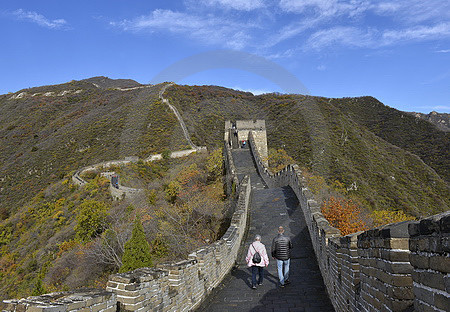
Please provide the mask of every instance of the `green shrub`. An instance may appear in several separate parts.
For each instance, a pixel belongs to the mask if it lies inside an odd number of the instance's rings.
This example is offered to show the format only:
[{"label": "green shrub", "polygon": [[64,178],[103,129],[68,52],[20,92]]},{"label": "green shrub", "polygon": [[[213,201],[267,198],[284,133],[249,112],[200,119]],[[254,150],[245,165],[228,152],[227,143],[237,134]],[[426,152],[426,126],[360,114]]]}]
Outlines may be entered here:
[{"label": "green shrub", "polygon": [[165,159],[169,159],[171,154],[171,151],[166,149],[167,150],[164,150],[161,154],[162,158]]},{"label": "green shrub", "polygon": [[135,220],[131,239],[125,243],[124,249],[124,253],[122,257],[122,266],[119,270],[119,273],[127,272],[139,268],[152,266],[152,262],[151,258],[150,247],[147,241],[141,221],[139,215]]},{"label": "green shrub", "polygon": [[106,220],[108,208],[105,203],[94,200],[86,200],[78,207],[79,211],[77,217],[77,224],[75,227],[76,239],[82,242],[88,242],[94,237],[102,233],[106,226]]},{"label": "green shrub", "polygon": [[181,184],[177,181],[173,181],[169,183],[165,190],[166,194],[166,198],[169,202],[174,203],[181,189]]},{"label": "green shrub", "polygon": [[206,167],[208,172],[208,175],[211,180],[215,180],[223,175],[223,162],[224,164],[222,149],[220,148],[215,150],[208,156],[207,161]]},{"label": "green shrub", "polygon": [[40,278],[38,278],[35,285],[32,293],[30,294],[33,296],[38,296],[44,294],[46,291],[42,283],[42,279]]}]

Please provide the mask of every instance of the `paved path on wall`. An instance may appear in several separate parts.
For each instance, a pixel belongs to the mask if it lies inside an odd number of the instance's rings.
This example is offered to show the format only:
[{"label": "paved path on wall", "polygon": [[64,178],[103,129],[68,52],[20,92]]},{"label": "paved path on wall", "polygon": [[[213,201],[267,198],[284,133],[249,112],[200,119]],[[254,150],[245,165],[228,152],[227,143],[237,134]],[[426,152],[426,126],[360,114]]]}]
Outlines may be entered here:
[{"label": "paved path on wall", "polygon": [[[309,236],[309,233],[296,197],[294,193],[290,187],[275,188],[267,189],[256,171],[248,148],[239,150],[233,150],[233,157],[239,177],[249,173],[251,177],[252,191],[249,233],[245,243],[241,248],[238,260],[238,267],[232,270],[212,294],[199,309],[199,311],[253,311],[272,311],[276,312],[291,311],[334,311],[325,289]],[[269,257],[270,261],[269,267],[265,271],[264,283],[255,290],[251,289],[251,272],[248,268],[244,259],[249,245],[256,234],[260,234],[269,254],[272,240],[276,233],[279,225],[284,226],[294,245],[290,269],[290,277],[291,283],[284,288],[278,287],[278,279],[276,261]]]},{"label": "paved path on wall", "polygon": [[180,113],[178,112],[177,108],[169,103],[168,99],[167,99],[163,97],[164,93],[168,87],[169,87],[175,84],[174,83],[170,83],[165,85],[164,86],[159,93],[159,97],[162,101],[163,103],[167,104],[172,111],[173,111],[177,118],[184,134],[185,138],[192,149],[198,150],[201,149],[205,149],[205,147],[200,147],[195,145],[192,141],[190,137],[190,135]]},{"label": "paved path on wall", "polygon": [[[164,85],[159,92],[159,98],[170,107],[176,116],[182,128],[185,137],[188,143],[192,149],[172,152],[169,157],[173,158],[184,157],[194,152],[202,150],[206,150],[206,147],[200,147],[195,145],[192,141],[189,134],[186,126],[181,116],[176,108],[170,104],[168,100],[163,97],[164,93],[168,87],[174,85],[174,83],[170,83]],[[76,171],[72,177],[73,182],[81,186],[87,184],[87,181],[81,178],[81,174],[86,171],[93,169],[97,167],[102,167],[104,168],[111,165],[117,165],[130,163],[132,161],[122,160],[112,160],[110,161],[104,162],[89,166]],[[143,189],[137,189],[126,187],[119,185],[119,188],[123,190],[129,194],[139,192]],[[162,159],[162,154],[156,154],[148,157],[143,161],[152,161]],[[141,87],[137,87],[124,89],[116,88],[122,91],[132,90],[141,88],[150,87],[148,86],[143,86]],[[98,88],[98,85],[94,84],[97,88]]]}]

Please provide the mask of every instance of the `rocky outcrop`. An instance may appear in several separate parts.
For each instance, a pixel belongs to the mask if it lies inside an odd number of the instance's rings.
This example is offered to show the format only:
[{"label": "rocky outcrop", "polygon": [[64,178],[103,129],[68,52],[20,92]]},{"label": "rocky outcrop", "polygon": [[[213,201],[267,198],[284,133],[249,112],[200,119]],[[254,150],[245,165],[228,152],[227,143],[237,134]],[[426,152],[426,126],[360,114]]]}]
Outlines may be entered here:
[{"label": "rocky outcrop", "polygon": [[436,126],[439,130],[443,131],[448,132],[450,131],[450,114],[446,113],[439,113],[435,111],[432,112],[428,114],[413,112],[409,113],[411,114],[418,118],[425,120],[431,123]]}]

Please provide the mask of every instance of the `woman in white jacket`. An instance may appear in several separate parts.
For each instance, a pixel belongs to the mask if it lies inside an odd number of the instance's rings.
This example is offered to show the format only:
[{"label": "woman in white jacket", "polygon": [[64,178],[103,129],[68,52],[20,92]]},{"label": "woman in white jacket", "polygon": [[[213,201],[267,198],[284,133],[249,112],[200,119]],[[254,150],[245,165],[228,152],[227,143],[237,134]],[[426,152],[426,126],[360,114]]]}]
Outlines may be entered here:
[{"label": "woman in white jacket", "polygon": [[[269,266],[269,260],[266,249],[264,244],[261,243],[261,235],[256,235],[253,243],[249,247],[246,259],[248,267],[252,267],[252,288],[256,290],[256,285],[257,283],[256,278],[257,272],[259,276],[258,285],[262,285],[263,281],[263,274],[264,276],[263,268]],[[260,256],[261,261],[258,263],[254,263],[254,255],[258,252]]]}]

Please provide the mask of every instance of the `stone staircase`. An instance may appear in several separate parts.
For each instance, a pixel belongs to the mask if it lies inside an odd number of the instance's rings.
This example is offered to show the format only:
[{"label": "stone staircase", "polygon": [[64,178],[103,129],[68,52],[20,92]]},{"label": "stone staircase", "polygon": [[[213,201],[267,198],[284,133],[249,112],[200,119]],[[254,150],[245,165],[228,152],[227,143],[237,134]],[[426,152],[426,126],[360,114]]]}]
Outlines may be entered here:
[{"label": "stone staircase", "polygon": [[[237,265],[199,309],[199,311],[322,311],[334,311],[326,293],[320,270],[315,257],[307,227],[296,196],[290,187],[282,187],[268,188],[258,174],[251,153],[250,149],[234,149],[232,153],[238,177],[246,174],[250,175],[252,190],[249,229],[245,242],[241,245]],[[270,258],[269,267],[265,269],[265,282],[255,290],[251,289],[251,272],[245,261],[247,250],[255,235],[260,234],[269,254],[273,237],[277,235],[277,229],[280,225],[284,226],[294,245],[290,268],[291,284],[279,289],[276,260]]]}]

